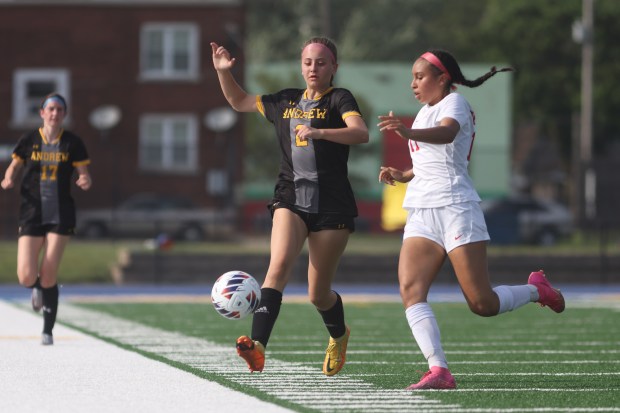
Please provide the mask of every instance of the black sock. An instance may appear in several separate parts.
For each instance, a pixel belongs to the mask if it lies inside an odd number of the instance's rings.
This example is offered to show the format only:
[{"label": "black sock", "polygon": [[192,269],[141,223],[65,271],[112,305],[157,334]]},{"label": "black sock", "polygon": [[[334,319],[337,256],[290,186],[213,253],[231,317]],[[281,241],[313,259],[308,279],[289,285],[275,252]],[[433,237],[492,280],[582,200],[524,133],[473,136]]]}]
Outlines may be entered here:
[{"label": "black sock", "polygon": [[334,291],[337,297],[337,300],[335,304],[331,309],[324,311],[318,310],[323,319],[325,325],[328,330],[331,337],[334,338],[339,338],[343,336],[346,332],[346,328],[344,318],[344,313],[343,304],[340,295]]},{"label": "black sock", "polygon": [[51,335],[56,319],[58,307],[59,290],[57,284],[53,286],[48,288],[42,288],[43,302],[43,314],[44,322],[43,333]]},{"label": "black sock", "polygon": [[274,289],[268,288],[261,288],[261,300],[259,305],[253,316],[252,329],[252,340],[258,341],[266,347],[270,337],[273,328],[280,311],[282,300],[282,293]]}]

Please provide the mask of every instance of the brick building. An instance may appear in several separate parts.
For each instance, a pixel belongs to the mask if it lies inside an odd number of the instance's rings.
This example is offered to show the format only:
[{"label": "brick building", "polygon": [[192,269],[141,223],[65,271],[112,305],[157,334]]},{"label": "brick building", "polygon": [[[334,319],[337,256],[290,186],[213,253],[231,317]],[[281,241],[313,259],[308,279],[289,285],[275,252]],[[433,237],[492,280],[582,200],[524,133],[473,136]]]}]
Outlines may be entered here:
[{"label": "brick building", "polygon": [[[236,76],[242,80],[244,75],[242,42],[245,12],[242,0],[20,0],[16,1],[0,0],[0,145],[0,170],[4,175],[14,145],[23,133],[40,125],[38,106],[42,97],[54,90],[67,97],[69,114],[64,126],[84,138],[92,163],[90,167],[94,185],[88,193],[72,188],[79,209],[108,208],[138,192],[160,192],[187,197],[202,207],[216,209],[235,204],[235,188],[241,181],[241,168],[237,168],[242,151],[243,125],[228,109],[211,62],[211,40],[224,45],[237,57]],[[18,190],[0,192],[0,237],[11,237],[15,235],[19,200]]]}]

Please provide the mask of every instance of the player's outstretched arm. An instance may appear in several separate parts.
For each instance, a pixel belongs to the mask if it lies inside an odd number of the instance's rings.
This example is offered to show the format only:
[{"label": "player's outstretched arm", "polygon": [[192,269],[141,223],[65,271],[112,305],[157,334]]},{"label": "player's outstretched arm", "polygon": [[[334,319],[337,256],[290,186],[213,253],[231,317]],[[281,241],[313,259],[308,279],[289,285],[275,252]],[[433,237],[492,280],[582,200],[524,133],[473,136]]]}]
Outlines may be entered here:
[{"label": "player's outstretched arm", "polygon": [[239,112],[254,112],[258,111],[256,103],[256,96],[248,94],[237,82],[231,72],[231,68],[235,65],[235,58],[231,58],[229,51],[215,42],[211,42],[213,63],[216,70],[222,91],[225,97],[233,109]]},{"label": "player's outstretched arm", "polygon": [[22,169],[23,163],[20,159],[14,158],[11,163],[7,169],[5,173],[4,179],[1,181],[0,185],[4,190],[9,189],[14,187],[15,178],[19,171]]},{"label": "player's outstretched arm", "polygon": [[297,132],[297,137],[301,140],[313,139],[317,140],[322,139],[342,144],[351,145],[367,143],[369,140],[369,135],[367,127],[363,119],[359,116],[350,116],[345,119],[346,127],[344,128],[328,129],[319,129],[304,125],[299,127]]},{"label": "player's outstretched arm", "polygon": [[92,180],[89,172],[87,166],[78,166],[76,167],[78,174],[78,178],[76,182],[76,185],[80,188],[85,191],[89,190],[92,185]]},{"label": "player's outstretched arm", "polygon": [[433,144],[448,144],[453,142],[460,129],[460,125],[456,120],[447,117],[442,119],[438,126],[424,129],[411,129],[405,126],[399,118],[393,115],[391,110],[388,115],[382,115],[378,116],[380,121],[377,125],[381,132],[388,131],[393,131],[399,135],[403,139]]},{"label": "player's outstretched arm", "polygon": [[394,115],[391,110],[388,115],[382,115],[378,116],[380,121],[377,125],[381,132],[389,131],[393,131],[398,134],[401,138],[409,140],[412,139],[411,129],[407,127],[402,123],[401,119]]},{"label": "player's outstretched arm", "polygon": [[389,167],[381,166],[379,174],[379,182],[384,183],[390,185],[395,185],[395,182],[406,183],[410,181],[414,176],[412,169],[406,171],[402,171],[393,167]]}]

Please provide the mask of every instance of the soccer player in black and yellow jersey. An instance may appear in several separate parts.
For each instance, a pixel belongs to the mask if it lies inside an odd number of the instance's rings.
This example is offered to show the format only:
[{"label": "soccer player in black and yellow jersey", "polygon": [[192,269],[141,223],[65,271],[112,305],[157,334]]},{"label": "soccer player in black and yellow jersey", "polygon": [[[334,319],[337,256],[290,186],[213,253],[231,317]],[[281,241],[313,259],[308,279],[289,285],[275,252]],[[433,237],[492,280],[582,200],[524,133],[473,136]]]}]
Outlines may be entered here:
[{"label": "soccer player in black and yellow jersey", "polygon": [[369,134],[355,99],[348,90],[331,86],[338,67],[336,46],[327,38],[311,38],[304,46],[301,53],[301,72],[306,84],[306,88],[293,88],[266,95],[250,95],[238,85],[230,71],[236,61],[223,46],[211,42],[213,62],[223,93],[233,109],[242,112],[258,112],[274,125],[281,152],[280,169],[272,201],[269,207],[272,214],[271,252],[270,263],[261,290],[261,301],[253,317],[251,337],[243,336],[237,340],[237,351],[246,361],[251,371],[263,371],[265,359],[264,353],[273,327],[279,314],[283,293],[295,261],[307,240],[309,257],[308,270],[309,298],[321,315],[330,336],[323,367],[324,374],[331,376],[339,372],[344,365],[349,332],[345,322],[341,297],[331,288],[340,258],[346,246],[349,235],[354,229],[354,218],[357,214],[357,206],[348,177],[349,146],[368,142]]},{"label": "soccer player in black and yellow jersey", "polygon": [[44,98],[40,108],[40,115],[44,124],[39,128],[23,135],[19,140],[12,154],[12,160],[1,183],[3,189],[13,188],[19,173],[23,172],[20,191],[21,195],[21,202],[19,219],[17,273],[20,284],[32,289],[32,304],[35,311],[43,310],[44,325],[41,344],[48,345],[53,344],[52,330],[55,323],[58,306],[58,298],[57,273],[65,247],[75,230],[75,205],[70,193],[74,170],[79,174],[75,184],[83,190],[88,190],[91,186],[91,178],[88,170],[89,158],[82,140],[76,135],[63,129],[62,125],[67,113],[66,100],[60,94],[50,94]]}]

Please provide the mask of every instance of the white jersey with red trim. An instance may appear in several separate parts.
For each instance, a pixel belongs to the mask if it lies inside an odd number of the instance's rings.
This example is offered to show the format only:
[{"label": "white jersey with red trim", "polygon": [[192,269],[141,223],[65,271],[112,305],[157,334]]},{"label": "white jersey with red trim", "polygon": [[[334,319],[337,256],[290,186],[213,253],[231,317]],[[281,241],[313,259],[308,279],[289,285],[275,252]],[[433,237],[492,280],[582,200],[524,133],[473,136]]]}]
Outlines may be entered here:
[{"label": "white jersey with red trim", "polygon": [[418,142],[414,140],[409,140],[408,144],[412,162],[414,178],[409,182],[403,204],[403,208],[427,208],[438,207],[470,201],[481,201],[468,172],[468,167],[475,136],[475,115],[466,99],[458,93],[451,93],[434,105],[426,105],[418,112],[411,129],[421,129],[435,127],[445,118],[452,118],[459,123],[460,129],[452,143],[448,144],[434,144]]}]

